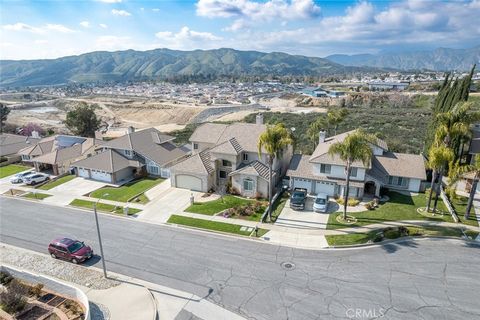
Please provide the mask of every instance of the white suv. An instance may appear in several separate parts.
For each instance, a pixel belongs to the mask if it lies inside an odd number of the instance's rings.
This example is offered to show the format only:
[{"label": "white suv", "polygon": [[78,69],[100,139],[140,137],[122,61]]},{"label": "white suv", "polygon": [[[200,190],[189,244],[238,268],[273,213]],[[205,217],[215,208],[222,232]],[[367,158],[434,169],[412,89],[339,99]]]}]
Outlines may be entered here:
[{"label": "white suv", "polygon": [[37,174],[27,176],[22,180],[28,185],[32,185],[43,182],[49,180],[49,176],[39,173],[35,173]]}]

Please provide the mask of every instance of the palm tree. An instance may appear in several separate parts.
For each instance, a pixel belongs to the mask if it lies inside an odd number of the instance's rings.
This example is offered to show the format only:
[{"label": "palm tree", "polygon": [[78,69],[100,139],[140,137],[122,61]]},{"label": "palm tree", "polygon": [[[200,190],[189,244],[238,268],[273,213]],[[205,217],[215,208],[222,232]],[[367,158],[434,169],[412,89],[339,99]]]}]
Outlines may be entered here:
[{"label": "palm tree", "polygon": [[343,220],[347,220],[347,208],[349,191],[350,177],[353,162],[360,161],[366,166],[368,166],[372,157],[372,151],[370,143],[376,141],[376,137],[367,133],[360,129],[349,135],[342,141],[334,143],[329,147],[328,153],[332,156],[338,155],[341,160],[345,162],[346,166],[346,186],[344,194]]},{"label": "palm tree", "polygon": [[427,204],[427,212],[429,212],[431,203],[433,190],[435,189],[436,193],[436,199],[433,211],[434,213],[436,209],[436,205],[438,201],[439,188],[435,184],[435,180],[438,179],[438,185],[441,185],[442,174],[447,164],[453,161],[454,155],[452,150],[443,144],[432,146],[429,151],[429,155],[427,163],[428,168],[432,169],[432,174],[431,187]]},{"label": "palm tree", "polygon": [[292,139],[289,131],[285,127],[283,123],[279,123],[273,126],[267,126],[266,131],[261,134],[258,141],[258,150],[259,158],[262,159],[262,149],[266,152],[268,156],[269,176],[269,198],[268,217],[268,221],[271,221],[272,205],[272,170],[274,159],[277,158],[277,159],[282,157],[283,152],[288,146],[293,144],[293,139]]},{"label": "palm tree", "polygon": [[458,163],[453,167],[449,176],[450,180],[450,185],[455,185],[456,183],[464,174],[469,173],[473,174],[473,181],[472,183],[468,201],[466,210],[464,214],[465,219],[469,219],[478,183],[480,179],[480,157],[475,157],[473,164],[467,165],[461,165]]},{"label": "palm tree", "polygon": [[346,109],[334,109],[336,110],[329,111],[327,114],[327,123],[329,128],[333,128],[335,136],[337,133],[338,125],[343,122],[345,118],[348,114],[348,110]]},{"label": "palm tree", "polygon": [[310,140],[312,141],[314,150],[319,140],[319,132],[322,130],[326,129],[328,126],[326,119],[323,117],[319,117],[313,122],[312,122],[307,130],[307,134]]}]

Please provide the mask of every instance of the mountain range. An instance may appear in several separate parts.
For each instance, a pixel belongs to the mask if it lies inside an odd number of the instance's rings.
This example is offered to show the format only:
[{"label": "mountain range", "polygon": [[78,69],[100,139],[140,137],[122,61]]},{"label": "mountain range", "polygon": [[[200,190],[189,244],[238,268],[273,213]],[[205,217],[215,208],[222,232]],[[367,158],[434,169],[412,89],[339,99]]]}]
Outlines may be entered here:
[{"label": "mountain range", "polygon": [[391,68],[403,70],[422,70],[445,71],[469,71],[475,63],[479,65],[480,59],[480,45],[475,47],[467,49],[461,49],[439,48],[434,50],[399,53],[386,53],[374,55],[370,54],[345,55],[337,54],[324,57],[333,62],[347,66],[364,66],[382,68]]},{"label": "mountain range", "polygon": [[93,52],[80,55],[44,60],[0,60],[0,86],[19,86],[56,85],[76,82],[81,83],[89,82],[110,81],[163,80],[194,77],[208,79],[215,79],[220,77],[247,76],[319,76],[369,71],[372,68],[354,67],[346,67],[340,64],[321,58],[292,55],[277,52],[269,53],[254,51],[240,51],[232,49],[181,51],[165,49],[157,49],[148,51],[136,51],[132,50],[112,52]]}]

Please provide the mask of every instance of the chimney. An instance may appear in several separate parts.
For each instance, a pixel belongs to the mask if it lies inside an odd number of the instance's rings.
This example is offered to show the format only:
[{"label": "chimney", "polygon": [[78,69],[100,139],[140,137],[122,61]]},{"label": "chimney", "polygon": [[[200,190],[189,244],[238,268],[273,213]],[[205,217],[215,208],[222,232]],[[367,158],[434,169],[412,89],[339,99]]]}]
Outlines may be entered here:
[{"label": "chimney", "polygon": [[133,126],[129,126],[127,129],[127,133],[130,134],[135,132],[135,128]]},{"label": "chimney", "polygon": [[319,143],[324,143],[326,138],[326,131],[322,130],[319,133]]},{"label": "chimney", "polygon": [[34,138],[39,139],[40,137],[40,135],[38,131],[34,130],[31,132],[31,137]]},{"label": "chimney", "polygon": [[256,124],[263,124],[264,122],[263,115],[264,114],[260,113],[256,115]]}]

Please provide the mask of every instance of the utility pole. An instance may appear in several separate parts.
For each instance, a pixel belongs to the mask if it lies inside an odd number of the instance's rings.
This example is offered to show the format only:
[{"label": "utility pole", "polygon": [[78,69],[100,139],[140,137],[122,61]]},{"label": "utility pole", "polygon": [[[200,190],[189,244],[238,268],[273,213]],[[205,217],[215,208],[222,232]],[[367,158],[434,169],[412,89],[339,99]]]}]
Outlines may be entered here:
[{"label": "utility pole", "polygon": [[109,195],[108,193],[104,194],[94,203],[94,212],[96,225],[98,238],[99,242],[100,251],[102,264],[103,269],[104,277],[107,278],[107,274],[106,267],[105,259],[101,237],[100,229],[98,220],[97,205],[102,198]]}]

